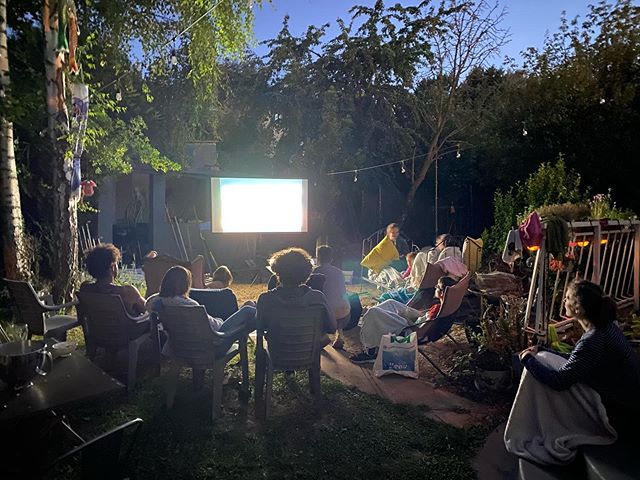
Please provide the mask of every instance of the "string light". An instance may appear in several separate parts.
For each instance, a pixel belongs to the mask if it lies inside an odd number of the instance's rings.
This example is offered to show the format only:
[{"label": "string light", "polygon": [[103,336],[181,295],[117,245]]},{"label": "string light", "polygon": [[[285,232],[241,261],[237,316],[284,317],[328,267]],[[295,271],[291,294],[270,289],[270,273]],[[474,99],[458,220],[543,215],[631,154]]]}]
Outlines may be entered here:
[{"label": "string light", "polygon": [[171,52],[171,56],[170,61],[171,61],[171,65],[175,67],[178,63],[178,59],[177,54],[175,49],[174,48]]},{"label": "string light", "polygon": [[355,184],[358,180],[358,170],[355,170],[354,175],[354,179],[353,181]]},{"label": "string light", "polygon": [[457,144],[456,157],[457,159],[461,158],[460,144]]},{"label": "string light", "polygon": [[528,132],[526,128],[526,124],[523,122],[522,132],[522,136],[527,136],[528,134]]},{"label": "string light", "polygon": [[118,89],[115,95],[115,97],[116,101],[121,102],[123,97],[120,89]]},{"label": "string light", "polygon": [[401,161],[401,173],[404,174],[406,173],[406,169],[405,166],[404,161],[405,160]]},{"label": "string light", "polygon": [[603,98],[602,97],[599,101],[599,102],[601,105],[606,103],[606,100]]}]

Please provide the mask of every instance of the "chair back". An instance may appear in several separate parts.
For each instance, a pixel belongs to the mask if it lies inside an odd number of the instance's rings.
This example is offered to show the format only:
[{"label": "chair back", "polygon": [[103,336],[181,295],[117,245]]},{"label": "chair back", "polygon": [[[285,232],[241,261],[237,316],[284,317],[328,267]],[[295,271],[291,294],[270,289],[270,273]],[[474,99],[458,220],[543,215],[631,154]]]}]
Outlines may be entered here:
[{"label": "chair back", "polygon": [[267,329],[267,347],[274,370],[298,370],[311,369],[318,360],[320,353],[323,336],[323,321],[327,310],[322,306],[287,306],[286,309],[270,312],[268,316],[260,318],[259,322],[265,322],[257,327],[264,331],[265,325]]},{"label": "chair back", "polygon": [[35,291],[30,283],[24,281],[10,280],[5,278],[4,281],[8,288],[11,297],[15,305],[20,322],[28,325],[29,332],[38,335],[44,335],[44,326],[43,313],[47,310],[39,299]]},{"label": "chair back", "polygon": [[86,292],[78,291],[76,295],[79,301],[78,309],[78,317],[85,331],[85,337],[92,347],[101,347],[107,349],[120,349],[126,347],[129,341],[129,332],[134,318],[128,315],[120,295]]},{"label": "chair back", "polygon": [[193,365],[204,365],[211,364],[215,358],[217,352],[215,347],[222,344],[216,337],[211,328],[205,307],[200,305],[185,305],[183,306],[164,306],[159,313],[159,319],[164,329],[167,333],[173,354],[178,357]]},{"label": "chair back", "polygon": [[440,309],[435,317],[421,325],[416,332],[419,343],[423,343],[436,341],[449,332],[453,324],[453,318],[448,318],[453,316],[459,309],[469,286],[470,274],[467,274],[453,286],[445,288]]},{"label": "chair back", "polygon": [[50,468],[70,458],[80,455],[81,473],[80,479],[110,479],[123,478],[130,455],[143,422],[139,417],[105,433],[89,441],[82,444],[56,459]]},{"label": "chair back", "polygon": [[464,297],[468,290],[471,274],[469,272],[453,286],[445,288],[443,295],[442,304],[440,309],[436,318],[442,318],[450,316],[456,313],[460,307],[464,298]]},{"label": "chair back", "polygon": [[237,298],[231,289],[227,288],[221,289],[198,289],[192,288],[189,294],[189,297],[205,307],[207,313],[213,317],[220,318],[225,320],[238,310],[238,305]]},{"label": "chair back", "polygon": [[427,263],[424,275],[420,284],[420,290],[432,288],[435,288],[439,279],[446,275],[440,265],[438,264]]},{"label": "chair back", "polygon": [[174,266],[181,266],[191,271],[192,275],[192,286],[195,288],[205,288],[204,281],[204,257],[201,255],[196,256],[191,263],[177,259],[167,255],[159,255],[155,257],[144,258],[143,265],[143,270],[147,289],[146,292],[147,297],[151,295],[159,292],[161,283],[164,276],[167,271]]}]

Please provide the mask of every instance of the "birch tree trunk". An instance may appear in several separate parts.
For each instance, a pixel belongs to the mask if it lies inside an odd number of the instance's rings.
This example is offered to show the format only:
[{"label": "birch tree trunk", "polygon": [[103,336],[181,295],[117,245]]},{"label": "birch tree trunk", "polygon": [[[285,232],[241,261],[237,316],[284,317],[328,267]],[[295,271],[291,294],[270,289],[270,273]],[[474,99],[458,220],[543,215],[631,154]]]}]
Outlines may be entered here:
[{"label": "birch tree trunk", "polygon": [[77,201],[73,198],[70,185],[72,170],[72,156],[67,153],[69,149],[66,139],[69,132],[67,108],[65,102],[65,74],[64,53],[57,51],[57,45],[59,22],[58,14],[60,3],[66,8],[66,0],[44,0],[43,9],[43,23],[45,42],[45,65],[49,138],[51,143],[53,182],[53,234],[54,271],[53,296],[56,301],[70,299],[77,273],[78,242],[77,213]]},{"label": "birch tree trunk", "polygon": [[0,117],[0,243],[2,247],[2,254],[4,269],[4,276],[13,279],[29,279],[28,263],[26,260],[24,230],[16,165],[14,153],[13,134],[13,125],[6,117],[6,103],[9,97],[10,81],[10,75],[7,43],[6,0],[0,0],[0,102],[2,102],[2,117]]}]

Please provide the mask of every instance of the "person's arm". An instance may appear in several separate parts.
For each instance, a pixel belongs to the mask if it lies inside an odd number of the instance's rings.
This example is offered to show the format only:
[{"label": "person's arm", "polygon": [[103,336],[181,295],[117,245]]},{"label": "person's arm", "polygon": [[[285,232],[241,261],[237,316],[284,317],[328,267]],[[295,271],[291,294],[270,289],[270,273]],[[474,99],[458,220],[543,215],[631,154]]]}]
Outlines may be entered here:
[{"label": "person's arm", "polygon": [[146,312],[145,303],[145,299],[141,295],[135,286],[129,284],[128,288],[129,292],[129,296],[133,311],[138,314],[142,314]]},{"label": "person's arm", "polygon": [[597,366],[602,355],[607,355],[602,340],[592,337],[579,341],[566,363],[558,370],[548,367],[539,361],[535,356],[530,354],[526,355],[522,358],[522,362],[526,369],[538,380],[544,384],[555,390],[564,390],[569,388],[576,383],[584,381]]},{"label": "person's arm", "polygon": [[571,354],[567,353],[560,352],[556,350],[542,346],[539,346],[538,349],[540,351],[545,351],[562,357],[566,359],[570,359]]}]

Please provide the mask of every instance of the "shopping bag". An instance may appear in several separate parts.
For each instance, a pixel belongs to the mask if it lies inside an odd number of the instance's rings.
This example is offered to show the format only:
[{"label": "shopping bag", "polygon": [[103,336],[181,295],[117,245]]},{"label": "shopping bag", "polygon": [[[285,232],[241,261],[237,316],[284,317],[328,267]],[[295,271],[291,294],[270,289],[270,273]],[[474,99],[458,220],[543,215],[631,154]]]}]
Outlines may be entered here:
[{"label": "shopping bag", "polygon": [[377,356],[374,365],[374,376],[379,377],[389,374],[396,374],[413,378],[418,378],[417,345],[417,337],[414,331],[410,335],[404,336],[388,334],[383,335],[380,344]]}]

